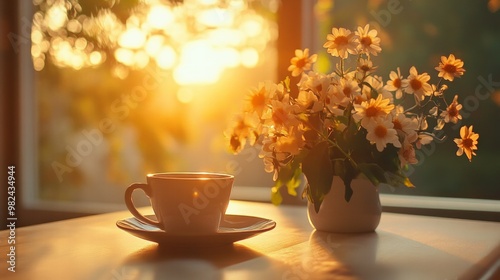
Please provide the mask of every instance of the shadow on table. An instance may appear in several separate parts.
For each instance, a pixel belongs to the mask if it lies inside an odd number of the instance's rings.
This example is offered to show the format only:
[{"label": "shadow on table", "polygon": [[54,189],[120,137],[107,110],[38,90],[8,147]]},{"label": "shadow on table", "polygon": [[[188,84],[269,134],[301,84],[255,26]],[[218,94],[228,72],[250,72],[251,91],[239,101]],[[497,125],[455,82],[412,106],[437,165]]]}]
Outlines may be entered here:
[{"label": "shadow on table", "polygon": [[379,236],[376,232],[357,234],[338,234],[319,231],[313,231],[310,236],[309,241],[309,249],[305,254],[303,267],[309,269],[304,272],[322,279],[332,277],[335,279],[364,279],[379,273],[373,273],[378,269],[376,265],[376,257],[379,240]]},{"label": "shadow on table", "polygon": [[223,279],[223,275],[221,269],[262,256],[263,255],[245,246],[237,244],[226,245],[213,247],[198,247],[194,248],[184,247],[165,247],[158,245],[151,245],[131,254],[126,258],[118,269],[114,269],[117,275],[116,279],[204,279]]},{"label": "shadow on table", "polygon": [[[317,279],[451,279],[477,279],[477,277],[469,277],[470,273],[464,275],[465,269],[472,265],[469,261],[460,258],[438,247],[433,247],[407,237],[380,230],[376,232],[360,234],[337,234],[318,231],[313,231],[310,236],[309,246],[304,255],[301,274]],[[478,271],[476,267],[474,272]]]}]

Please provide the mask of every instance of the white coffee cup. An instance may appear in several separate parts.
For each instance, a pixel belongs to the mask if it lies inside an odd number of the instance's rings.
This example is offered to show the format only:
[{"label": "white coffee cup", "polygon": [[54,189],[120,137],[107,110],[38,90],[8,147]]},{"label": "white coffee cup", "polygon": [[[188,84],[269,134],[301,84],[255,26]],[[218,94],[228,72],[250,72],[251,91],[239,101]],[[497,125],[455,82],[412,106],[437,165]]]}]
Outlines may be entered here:
[{"label": "white coffee cup", "polygon": [[[234,176],[226,174],[199,172],[177,172],[175,173],[162,173],[148,174],[146,178],[148,183],[136,183],[132,184],[126,189],[125,196],[125,201],[128,209],[137,219],[145,223],[156,226],[170,233],[189,234],[193,234],[212,233],[217,232],[220,222],[223,218],[228,205],[231,191],[234,180]],[[132,192],[137,189],[142,189],[149,198],[154,212],[156,216],[156,221],[141,214],[134,205],[132,198]]]}]

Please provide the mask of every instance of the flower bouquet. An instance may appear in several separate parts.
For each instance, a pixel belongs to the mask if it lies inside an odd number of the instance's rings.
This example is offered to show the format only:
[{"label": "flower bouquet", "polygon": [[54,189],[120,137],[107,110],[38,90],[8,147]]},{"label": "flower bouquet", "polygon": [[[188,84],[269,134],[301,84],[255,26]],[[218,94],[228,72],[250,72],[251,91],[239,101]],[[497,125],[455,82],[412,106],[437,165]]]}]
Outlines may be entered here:
[{"label": "flower bouquet", "polygon": [[[303,173],[308,181],[303,193],[314,206],[317,213],[325,196],[330,190],[334,176],[338,176],[343,180],[345,188],[345,200],[349,201],[353,194],[350,184],[353,179],[364,176],[376,186],[383,183],[393,186],[414,187],[405,173],[409,165],[418,163],[414,151],[435,140],[444,141],[441,130],[449,123],[456,124],[461,118],[460,111],[462,107],[456,94],[450,102],[445,98],[447,83],[464,74],[463,62],[452,54],[443,57],[436,68],[439,81],[431,85],[429,73],[419,73],[415,67],[409,68],[409,75],[404,78],[399,68],[389,74],[389,78],[385,83],[383,78],[374,74],[377,67],[373,65],[371,58],[381,52],[380,41],[375,30],[366,25],[353,32],[344,28],[333,28],[324,46],[329,54],[338,59],[335,70],[327,75],[311,70],[317,58],[316,54],[310,54],[309,49],[297,50],[288,69],[299,83],[292,85],[290,77],[277,84],[270,82],[263,82],[250,92],[245,108],[226,133],[231,151],[238,154],[247,144],[261,146],[260,156],[263,160],[266,172],[273,172],[275,184],[272,190],[272,203],[279,204],[282,199],[279,188],[286,186],[289,194],[295,195]],[[457,156],[465,154],[470,161],[477,150],[478,133],[473,132],[473,125],[460,127],[460,137],[454,140],[458,147]]]}]

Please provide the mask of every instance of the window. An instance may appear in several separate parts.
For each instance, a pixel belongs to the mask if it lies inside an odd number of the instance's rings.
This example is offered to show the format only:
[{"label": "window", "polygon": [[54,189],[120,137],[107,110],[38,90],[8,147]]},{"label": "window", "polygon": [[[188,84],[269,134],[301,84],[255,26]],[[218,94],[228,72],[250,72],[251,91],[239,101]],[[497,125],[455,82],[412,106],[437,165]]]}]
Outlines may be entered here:
[{"label": "window", "polygon": [[[245,188],[272,185],[271,175],[265,173],[256,149],[249,148],[236,157],[227,153],[222,133],[230,120],[231,114],[239,109],[248,90],[264,80],[276,81],[284,75],[294,48],[307,47],[320,52],[323,41],[334,25],[352,29],[361,24],[369,23],[378,29],[384,42],[382,54],[377,57],[379,75],[386,76],[399,65],[403,74],[413,65],[431,74],[441,55],[454,53],[465,61],[466,74],[449,88],[464,98],[470,96],[464,107],[464,123],[472,124],[481,135],[478,155],[471,163],[455,156],[455,147],[450,139],[422,151],[412,179],[417,189],[383,189],[384,193],[412,195],[394,202],[394,196],[382,196],[387,205],[438,208],[443,199],[431,200],[426,196],[487,199],[479,201],[465,200],[473,211],[476,205],[488,205],[486,211],[500,212],[495,200],[500,199],[500,192],[496,186],[499,179],[496,162],[500,155],[494,144],[499,135],[494,126],[499,119],[500,93],[500,75],[498,71],[500,40],[500,12],[485,2],[471,4],[460,1],[442,1],[433,4],[402,0],[374,1],[319,0],[315,1],[228,1],[236,6],[214,7],[215,1],[190,0],[180,4],[170,4],[165,1],[116,1],[115,6],[108,6],[112,1],[49,1],[38,0],[33,7],[29,1],[21,1],[21,26],[34,14],[35,28],[30,35],[34,48],[21,47],[28,56],[22,61],[23,79],[35,81],[22,84],[23,103],[22,144],[23,165],[32,169],[24,179],[26,187],[24,194],[28,206],[94,212],[123,208],[123,189],[134,181],[143,181],[145,173],[178,170],[206,170],[237,173],[235,193],[249,199],[269,199],[269,188]],[[201,34],[208,30],[215,32],[209,47],[224,52],[223,58],[234,57],[225,62],[226,70],[212,67],[219,62],[213,52],[209,54],[205,39]],[[191,22],[176,22],[171,11],[186,8],[181,18]],[[188,54],[188,50],[205,50],[203,58]],[[320,67],[328,67],[327,55],[322,53]],[[200,11],[187,4],[202,3],[206,9]],[[227,26],[231,23],[237,25],[236,30],[244,30],[245,34],[236,33]],[[176,28],[167,30],[160,26],[174,24]],[[276,16],[278,6],[286,16]],[[463,205],[459,203],[451,208],[463,209]],[[195,22],[195,29],[185,27]],[[181,59],[186,59],[184,66],[180,66]],[[434,205],[424,204],[432,200]]]},{"label": "window", "polygon": [[[410,169],[412,182],[418,187],[414,189],[382,189],[387,193],[460,198],[475,198],[491,200],[500,200],[500,192],[496,186],[500,179],[496,162],[500,157],[500,151],[495,144],[500,135],[495,126],[500,117],[500,73],[497,66],[500,62],[500,56],[497,50],[500,46],[500,13],[495,5],[496,1],[483,1],[472,4],[465,1],[447,1],[431,2],[395,0],[381,1],[346,1],[323,0],[316,3],[314,7],[314,29],[312,46],[320,53],[319,66],[327,70],[331,66],[328,62],[330,55],[323,50],[322,45],[332,27],[342,27],[354,30],[360,25],[369,24],[378,30],[381,41],[382,53],[372,59],[379,66],[375,73],[387,80],[390,72],[400,67],[402,76],[407,77],[410,66],[415,66],[421,72],[428,72],[432,79],[437,79],[436,67],[442,55],[447,57],[451,52],[464,61],[466,71],[464,76],[450,84],[446,94],[453,95],[458,94],[463,107],[461,113],[463,118],[460,123],[451,127],[447,132],[450,137],[442,143],[434,142],[416,153],[419,163]],[[456,158],[456,146],[453,142],[453,138],[459,138],[459,126],[474,124],[474,129],[481,134],[478,155],[470,163],[464,158]]]},{"label": "window", "polygon": [[[231,116],[242,104],[245,93],[263,79],[276,80],[277,66],[276,41],[277,37],[276,14],[278,1],[182,1],[117,1],[112,4],[108,1],[41,1],[25,2],[23,19],[30,18],[33,11],[33,24],[30,36],[32,43],[30,50],[32,61],[23,61],[24,73],[33,78],[33,84],[24,88],[24,164],[32,170],[26,180],[25,200],[28,206],[34,207],[70,209],[86,212],[97,212],[123,208],[123,192],[128,185],[136,181],[144,181],[147,173],[171,171],[213,171],[237,174],[236,185],[268,186],[272,181],[270,175],[265,173],[254,149],[233,158],[227,151],[223,132],[231,120]],[[141,203],[147,205],[146,198],[142,195]]]}]

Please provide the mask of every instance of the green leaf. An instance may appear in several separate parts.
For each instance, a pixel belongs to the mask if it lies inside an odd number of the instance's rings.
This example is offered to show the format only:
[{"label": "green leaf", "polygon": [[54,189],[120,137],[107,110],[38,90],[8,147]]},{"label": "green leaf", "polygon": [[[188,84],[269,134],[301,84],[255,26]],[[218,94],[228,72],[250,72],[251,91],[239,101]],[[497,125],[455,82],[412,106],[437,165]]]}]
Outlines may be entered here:
[{"label": "green leaf", "polygon": [[387,183],[394,187],[398,187],[402,185],[403,186],[411,188],[415,187],[408,177],[401,173],[386,172]]},{"label": "green leaf", "polygon": [[300,186],[301,180],[300,181],[300,176],[302,173],[300,168],[296,168],[294,171],[293,176],[286,184],[288,193],[289,194],[293,196],[297,196],[297,194],[296,189]]},{"label": "green leaf", "polygon": [[345,159],[344,162],[345,170],[345,174],[341,177],[344,182],[345,191],[344,193],[344,197],[346,202],[349,202],[353,194],[353,191],[351,187],[351,183],[354,178],[356,178],[359,172],[351,163],[348,159]]},{"label": "green leaf", "polygon": [[271,192],[271,201],[275,206],[280,205],[283,199],[279,191],[280,186],[279,188],[277,185],[279,183],[278,181],[276,185],[272,187]]},{"label": "green leaf", "polygon": [[380,184],[381,182],[386,183],[387,181],[385,174],[385,172],[379,165],[370,163],[361,163],[357,165],[359,166],[358,167],[363,174],[376,186]]},{"label": "green leaf", "polygon": [[324,141],[314,146],[304,158],[302,164],[302,170],[308,181],[309,195],[309,199],[314,205],[316,212],[318,212],[321,204],[325,196],[330,190],[333,179],[333,168],[330,159],[328,142]]},{"label": "green leaf", "polygon": [[344,182],[345,189],[344,198],[346,202],[349,202],[353,194],[353,191],[350,184],[351,184],[352,180],[347,180],[347,178]]}]

